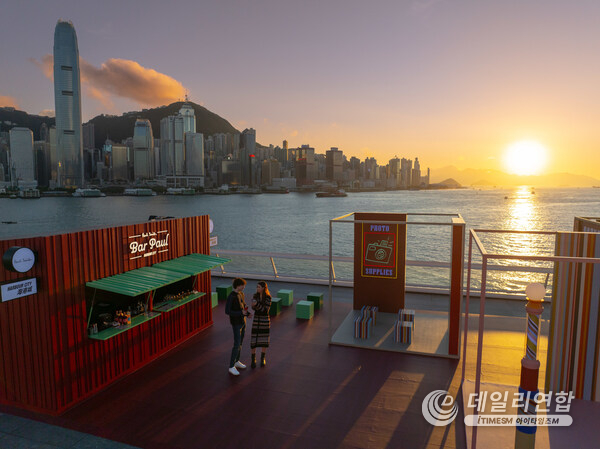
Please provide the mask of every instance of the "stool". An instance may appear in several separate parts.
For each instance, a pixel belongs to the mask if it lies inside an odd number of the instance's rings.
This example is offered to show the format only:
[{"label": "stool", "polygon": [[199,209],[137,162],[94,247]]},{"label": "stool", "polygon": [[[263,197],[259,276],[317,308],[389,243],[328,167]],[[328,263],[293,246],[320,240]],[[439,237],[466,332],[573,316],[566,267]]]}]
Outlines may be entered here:
[{"label": "stool", "polygon": [[409,309],[400,309],[398,313],[398,321],[403,322],[409,322],[413,325],[412,326],[413,331],[415,327],[415,310]]},{"label": "stool", "polygon": [[218,295],[218,300],[226,300],[228,296],[232,291],[233,289],[231,284],[224,284],[216,287],[216,291]]},{"label": "stool", "polygon": [[276,297],[271,299],[271,305],[269,313],[270,316],[277,316],[281,311],[281,298]]},{"label": "stool", "polygon": [[414,323],[409,321],[400,321],[396,320],[394,327],[394,342],[399,343],[412,344],[412,336],[414,327]]},{"label": "stool", "polygon": [[313,292],[312,292],[307,295],[307,301],[312,301],[314,304],[314,309],[317,310],[321,309],[323,306],[323,293]]},{"label": "stool", "polygon": [[313,302],[309,301],[301,300],[296,305],[296,318],[309,320],[313,318],[314,312],[314,306]]},{"label": "stool", "polygon": [[277,297],[281,298],[282,302],[282,306],[289,306],[293,305],[293,290],[289,290],[283,289],[278,291],[277,296]]},{"label": "stool", "polygon": [[218,304],[218,293],[216,292],[211,292],[211,298],[212,308],[215,308]]},{"label": "stool", "polygon": [[358,315],[354,321],[354,338],[367,339],[371,337],[372,330],[373,324],[373,318],[369,316],[362,315]]}]

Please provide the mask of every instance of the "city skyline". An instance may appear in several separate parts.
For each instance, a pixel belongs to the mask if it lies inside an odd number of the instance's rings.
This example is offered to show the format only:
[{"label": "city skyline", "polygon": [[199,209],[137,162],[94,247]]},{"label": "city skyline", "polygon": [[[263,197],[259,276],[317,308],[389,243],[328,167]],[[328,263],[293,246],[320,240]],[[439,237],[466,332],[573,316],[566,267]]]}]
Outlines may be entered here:
[{"label": "city skyline", "polygon": [[[477,5],[470,2],[417,1],[399,5],[394,2],[380,2],[376,5],[331,2],[326,5],[256,2],[252,5],[229,1],[200,6],[184,1],[171,5],[131,3],[91,6],[67,1],[57,5],[12,2],[4,8],[1,23],[2,58],[12,62],[3,66],[0,102],[35,114],[53,107],[52,81],[44,75],[52,49],[50,37],[58,19],[72,20],[78,33],[82,75],[82,109],[84,122],[103,112],[116,114],[182,99],[187,90],[191,99],[229,120],[239,130],[256,128],[256,141],[266,145],[288,141],[293,148],[307,143],[324,153],[330,147],[340,147],[348,157],[374,157],[380,161],[416,155],[434,170],[447,164],[465,168],[504,170],[502,156],[510,144],[527,139],[539,142],[548,149],[548,162],[542,174],[565,171],[600,178],[600,154],[597,150],[598,91],[592,87],[600,72],[600,64],[591,56],[599,51],[594,20],[600,10],[600,4],[567,5],[556,1],[539,4],[511,1],[493,5]],[[132,87],[123,82],[128,76],[136,82]]]}]

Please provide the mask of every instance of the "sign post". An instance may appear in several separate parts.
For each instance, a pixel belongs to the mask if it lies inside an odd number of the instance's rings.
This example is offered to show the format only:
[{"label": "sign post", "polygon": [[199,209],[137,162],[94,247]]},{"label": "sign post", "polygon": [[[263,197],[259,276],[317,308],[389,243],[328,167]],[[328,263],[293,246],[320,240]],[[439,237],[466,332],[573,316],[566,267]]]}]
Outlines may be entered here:
[{"label": "sign post", "polygon": [[378,306],[381,312],[397,313],[400,308],[404,308],[405,293],[406,263],[406,224],[392,224],[391,221],[406,222],[406,214],[356,213],[355,220],[381,221],[383,223],[355,223],[354,268],[354,309],[360,309],[363,305]]}]

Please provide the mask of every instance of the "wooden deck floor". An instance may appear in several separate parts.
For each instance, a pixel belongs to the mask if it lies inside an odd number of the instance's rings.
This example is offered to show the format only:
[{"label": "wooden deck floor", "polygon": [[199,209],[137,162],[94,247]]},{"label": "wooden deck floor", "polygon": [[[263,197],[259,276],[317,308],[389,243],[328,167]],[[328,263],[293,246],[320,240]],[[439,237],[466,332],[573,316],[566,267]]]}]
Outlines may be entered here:
[{"label": "wooden deck floor", "polygon": [[[237,378],[228,374],[227,370],[232,341],[231,329],[221,303],[214,311],[214,325],[155,361],[59,417],[42,416],[20,411],[16,414],[147,449],[206,448],[444,448],[465,447],[463,424],[459,420],[446,428],[436,428],[426,422],[421,413],[422,399],[433,390],[444,389],[457,398],[460,379],[459,361],[422,356],[329,345],[327,309],[319,311],[312,321],[296,321],[294,307],[284,308],[283,313],[272,321],[271,343],[265,368],[247,369]],[[340,323],[350,310],[350,304],[336,304],[332,321]],[[241,358],[249,364],[249,329]]]}]

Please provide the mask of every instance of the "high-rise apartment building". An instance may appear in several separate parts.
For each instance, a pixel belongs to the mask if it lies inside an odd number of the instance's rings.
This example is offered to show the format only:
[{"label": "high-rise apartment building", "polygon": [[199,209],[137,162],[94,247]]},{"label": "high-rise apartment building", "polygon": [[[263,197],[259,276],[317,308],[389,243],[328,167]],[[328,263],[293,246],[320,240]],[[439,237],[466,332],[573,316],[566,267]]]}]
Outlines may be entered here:
[{"label": "high-rise apartment building", "polygon": [[33,145],[33,133],[29,128],[15,127],[9,131],[10,141],[10,167],[11,179],[14,185],[26,183],[31,183],[35,181],[35,167]]},{"label": "high-rise apartment building", "polygon": [[375,158],[371,158],[367,157],[366,159],[365,157],[365,171],[364,178],[370,180],[374,180],[378,178],[378,175],[377,162]]},{"label": "high-rise apartment building", "polygon": [[151,179],[155,177],[154,158],[154,141],[151,124],[148,119],[141,119],[137,118],[134,126],[133,145],[133,157],[134,179],[138,180],[145,179]]},{"label": "high-rise apartment building", "polygon": [[254,129],[250,128],[243,131],[241,135],[240,150],[241,185],[253,185],[252,166],[253,166],[256,148],[256,133]]},{"label": "high-rise apartment building", "polygon": [[307,185],[313,185],[317,174],[317,168],[315,162],[315,149],[307,145],[303,145],[297,149],[297,158],[295,166],[296,170],[297,186]]},{"label": "high-rise apartment building", "polygon": [[189,132],[185,134],[186,162],[186,171],[188,176],[204,176],[205,171],[204,166],[204,138],[202,133]]},{"label": "high-rise apartment building", "polygon": [[56,133],[57,137],[57,181],[59,186],[83,187],[84,183],[83,151],[81,113],[81,92],[79,58],[77,38],[72,22],[59,20],[55,28],[54,41],[54,78]]},{"label": "high-rise apartment building", "polygon": [[343,152],[336,147],[331,147],[331,149],[326,152],[326,179],[331,181],[342,182],[343,180]]},{"label": "high-rise apartment building", "polygon": [[401,162],[401,187],[405,189],[409,188],[411,184],[412,166],[412,160],[409,160],[402,157]]},{"label": "high-rise apartment building", "polygon": [[127,150],[127,146],[123,144],[112,144],[112,148],[111,152],[112,158],[112,180],[117,181],[128,181],[128,167]]},{"label": "high-rise apartment building", "polygon": [[94,123],[90,122],[82,125],[82,134],[83,148],[84,150],[89,149],[95,149],[95,128]]},{"label": "high-rise apartment building", "polygon": [[37,179],[38,186],[45,187],[49,187],[50,173],[50,143],[44,140],[34,142],[35,175],[36,181]]},{"label": "high-rise apartment building", "polygon": [[421,177],[420,164],[418,158],[416,156],[414,164],[414,168],[412,169],[410,186],[413,187],[419,187],[421,183]]},{"label": "high-rise apartment building", "polygon": [[195,133],[196,131],[196,123],[195,112],[193,108],[190,104],[186,102],[182,106],[179,111],[179,115],[183,117],[183,125],[184,133],[190,132]]},{"label": "high-rise apartment building", "polygon": [[186,174],[185,171],[186,162],[185,157],[185,133],[190,132],[195,133],[196,129],[196,125],[195,112],[191,105],[185,103],[181,108],[177,116],[169,116],[162,119],[160,123],[161,155],[161,174],[168,176],[182,176]]},{"label": "high-rise apartment building", "polygon": [[40,126],[40,141],[50,142],[49,141],[49,131],[48,126],[46,123],[42,123]]},{"label": "high-rise apartment building", "polygon": [[271,185],[273,181],[273,178],[280,178],[280,164],[278,160],[274,159],[270,159],[262,161],[261,180],[261,185]]},{"label": "high-rise apartment building", "polygon": [[393,188],[401,187],[401,161],[397,156],[389,161],[389,177],[393,179],[393,184],[394,182]]}]

